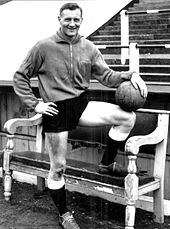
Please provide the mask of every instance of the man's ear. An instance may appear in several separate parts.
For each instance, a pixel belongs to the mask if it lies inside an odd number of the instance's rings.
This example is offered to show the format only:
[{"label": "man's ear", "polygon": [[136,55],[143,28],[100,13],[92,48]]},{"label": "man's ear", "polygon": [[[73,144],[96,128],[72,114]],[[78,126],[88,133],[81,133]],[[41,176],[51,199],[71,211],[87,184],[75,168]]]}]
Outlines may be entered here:
[{"label": "man's ear", "polygon": [[58,20],[60,23],[61,19],[61,18],[62,17],[58,16]]}]

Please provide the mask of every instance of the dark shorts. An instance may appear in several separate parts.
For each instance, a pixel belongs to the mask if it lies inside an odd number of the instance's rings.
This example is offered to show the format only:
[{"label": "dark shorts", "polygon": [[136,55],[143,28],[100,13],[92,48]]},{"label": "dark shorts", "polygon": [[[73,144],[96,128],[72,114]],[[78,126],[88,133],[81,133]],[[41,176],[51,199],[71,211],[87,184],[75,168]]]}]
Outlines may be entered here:
[{"label": "dark shorts", "polygon": [[53,116],[43,115],[43,132],[56,132],[69,131],[75,129],[77,126],[80,118],[88,103],[88,99],[86,93],[82,93],[80,96],[75,98],[61,101],[55,102],[56,105],[59,112],[58,114]]}]

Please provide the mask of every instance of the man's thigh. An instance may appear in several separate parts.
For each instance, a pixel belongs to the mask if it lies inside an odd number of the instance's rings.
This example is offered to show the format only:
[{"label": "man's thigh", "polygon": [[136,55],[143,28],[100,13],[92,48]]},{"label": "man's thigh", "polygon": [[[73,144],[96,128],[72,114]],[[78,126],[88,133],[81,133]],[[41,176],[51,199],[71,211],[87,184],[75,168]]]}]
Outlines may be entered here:
[{"label": "man's thigh", "polygon": [[121,123],[129,117],[130,113],[128,112],[123,111],[120,107],[114,104],[109,103],[105,102],[95,101],[90,101],[81,116],[79,122],[79,126],[95,126],[114,125],[121,125]]}]

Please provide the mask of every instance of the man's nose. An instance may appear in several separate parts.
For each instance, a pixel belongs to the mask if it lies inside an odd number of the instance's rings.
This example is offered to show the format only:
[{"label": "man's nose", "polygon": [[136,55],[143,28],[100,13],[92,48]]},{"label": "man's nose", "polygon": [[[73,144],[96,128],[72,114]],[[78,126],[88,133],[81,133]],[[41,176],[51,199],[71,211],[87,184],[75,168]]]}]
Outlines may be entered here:
[{"label": "man's nose", "polygon": [[73,19],[70,21],[70,26],[75,26],[75,23]]}]

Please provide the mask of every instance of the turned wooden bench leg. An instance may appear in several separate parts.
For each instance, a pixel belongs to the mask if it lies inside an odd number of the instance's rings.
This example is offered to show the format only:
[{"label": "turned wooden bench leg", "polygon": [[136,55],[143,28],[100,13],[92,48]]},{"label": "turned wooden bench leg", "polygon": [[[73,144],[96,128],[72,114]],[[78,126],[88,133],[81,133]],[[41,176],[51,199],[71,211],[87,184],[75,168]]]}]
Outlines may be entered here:
[{"label": "turned wooden bench leg", "polygon": [[3,172],[4,177],[3,178],[4,190],[4,194],[5,200],[9,201],[11,198],[12,181],[12,171],[10,169],[10,156],[13,152],[14,146],[13,138],[14,140],[14,135],[7,135],[7,139],[8,138],[6,147],[4,151],[3,166],[4,174]]},{"label": "turned wooden bench leg", "polygon": [[4,161],[3,168],[4,166],[3,177],[4,193],[5,200],[9,201],[11,198],[12,181],[12,175],[13,171],[9,169],[10,155],[11,154],[7,151],[5,151],[4,154]]},{"label": "turned wooden bench leg", "polygon": [[139,179],[136,174],[137,169],[136,166],[136,156],[128,156],[129,160],[128,169],[128,174],[125,178],[125,197],[126,203],[125,222],[125,229],[134,229],[135,220],[136,206],[136,202],[138,198],[138,187]]},{"label": "turned wooden bench leg", "polygon": [[6,201],[9,201],[11,199],[11,195],[12,183],[12,171],[5,171],[4,178],[4,196]]},{"label": "turned wooden bench leg", "polygon": [[136,210],[135,205],[127,205],[126,207],[125,218],[126,216],[125,221],[125,229],[134,229],[135,220],[135,216]]}]

